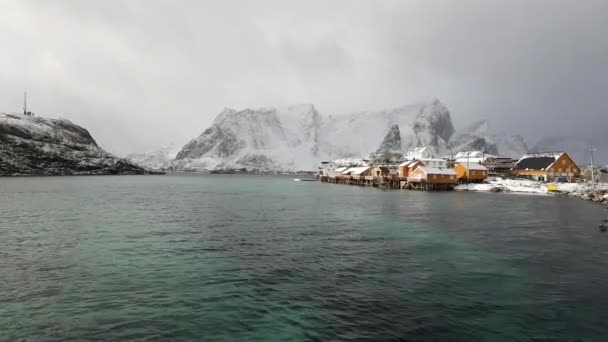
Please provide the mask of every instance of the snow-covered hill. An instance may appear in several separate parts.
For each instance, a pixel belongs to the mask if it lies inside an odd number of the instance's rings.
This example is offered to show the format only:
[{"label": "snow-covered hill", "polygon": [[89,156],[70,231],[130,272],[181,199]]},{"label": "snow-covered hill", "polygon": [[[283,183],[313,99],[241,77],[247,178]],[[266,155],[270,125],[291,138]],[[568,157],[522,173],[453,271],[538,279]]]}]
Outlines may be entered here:
[{"label": "snow-covered hill", "polygon": [[64,119],[53,119],[15,114],[0,113],[0,175],[86,175],[109,174],[144,174],[145,170],[113,155],[100,148],[87,130]]},{"label": "snow-covered hill", "polygon": [[416,147],[427,146],[437,156],[469,149],[477,146],[486,147],[488,153],[500,153],[500,147],[487,132],[487,124],[477,123],[459,133],[455,132],[449,110],[438,100],[431,101],[384,110],[359,112],[341,115],[322,116],[314,106],[309,104],[278,108],[245,109],[240,111],[225,108],[202,134],[185,145],[176,156],[172,166],[182,170],[246,169],[250,171],[288,171],[311,170],[322,160],[371,156],[385,140],[388,131],[390,140],[398,140],[390,134],[398,134],[402,153]]},{"label": "snow-covered hill", "polygon": [[135,164],[143,167],[150,170],[166,170],[171,168],[171,163],[175,158],[180,149],[181,148],[174,144],[170,144],[170,145],[159,148],[158,149],[146,152],[128,154],[125,158],[129,160]]}]

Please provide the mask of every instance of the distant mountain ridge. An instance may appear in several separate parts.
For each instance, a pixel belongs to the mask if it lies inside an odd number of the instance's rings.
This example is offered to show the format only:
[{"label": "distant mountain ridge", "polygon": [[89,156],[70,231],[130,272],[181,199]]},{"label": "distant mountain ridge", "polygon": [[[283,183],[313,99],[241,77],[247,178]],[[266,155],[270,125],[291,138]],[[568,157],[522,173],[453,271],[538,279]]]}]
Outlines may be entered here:
[{"label": "distant mountain ridge", "polygon": [[230,169],[245,169],[249,171],[288,171],[311,170],[322,160],[368,156],[379,148],[387,136],[398,132],[402,154],[411,148],[427,146],[437,155],[445,155],[465,150],[477,149],[501,155],[503,148],[509,155],[518,156],[527,152],[527,147],[522,137],[490,134],[487,123],[482,121],[474,123],[460,132],[455,131],[449,110],[437,99],[431,101],[414,104],[386,110],[358,112],[349,114],[322,116],[312,104],[297,105],[280,108],[269,107],[265,108],[237,110],[226,108],[220,112],[211,125],[200,135],[183,146],[170,166],[179,170],[194,171]]}]

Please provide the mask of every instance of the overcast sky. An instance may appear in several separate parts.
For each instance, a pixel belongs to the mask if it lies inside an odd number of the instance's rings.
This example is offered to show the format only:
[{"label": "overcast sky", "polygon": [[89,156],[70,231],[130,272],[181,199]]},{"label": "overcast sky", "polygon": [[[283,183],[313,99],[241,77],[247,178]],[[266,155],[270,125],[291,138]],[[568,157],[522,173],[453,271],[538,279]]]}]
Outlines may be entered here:
[{"label": "overcast sky", "polygon": [[324,114],[393,107],[437,97],[449,108],[458,129],[474,119],[487,118],[495,130],[523,134],[532,145],[541,135],[591,135],[597,144],[608,142],[608,0],[562,1],[518,0],[440,1],[263,1],[137,0],[72,1],[0,0],[0,111],[20,111],[24,89],[29,91],[31,109],[41,115],[65,117],[88,128],[101,145],[118,154],[152,148],[172,142],[180,144],[200,134],[223,107],[240,108],[312,103]]}]

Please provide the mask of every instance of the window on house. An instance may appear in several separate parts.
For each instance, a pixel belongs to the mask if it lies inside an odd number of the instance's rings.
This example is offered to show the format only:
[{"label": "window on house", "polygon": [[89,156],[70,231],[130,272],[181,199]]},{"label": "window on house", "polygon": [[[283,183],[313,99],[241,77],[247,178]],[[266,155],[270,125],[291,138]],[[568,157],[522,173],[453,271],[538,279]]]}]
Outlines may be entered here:
[{"label": "window on house", "polygon": [[566,164],[566,160],[564,160],[566,159],[562,160],[562,164],[566,165],[564,164]]}]

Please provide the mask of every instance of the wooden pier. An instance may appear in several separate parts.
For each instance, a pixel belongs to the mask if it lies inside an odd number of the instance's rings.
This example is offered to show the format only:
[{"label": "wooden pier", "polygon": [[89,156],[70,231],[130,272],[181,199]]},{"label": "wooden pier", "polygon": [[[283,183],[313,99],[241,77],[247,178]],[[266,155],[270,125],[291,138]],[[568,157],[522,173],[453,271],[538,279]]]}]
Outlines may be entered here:
[{"label": "wooden pier", "polygon": [[327,183],[362,186],[369,186],[388,189],[403,189],[414,190],[431,191],[435,190],[442,191],[446,191],[453,190],[455,183],[435,183],[423,181],[410,180],[406,177],[398,177],[397,175],[383,176],[352,176],[348,175],[326,176],[322,175],[316,177],[319,181]]}]

